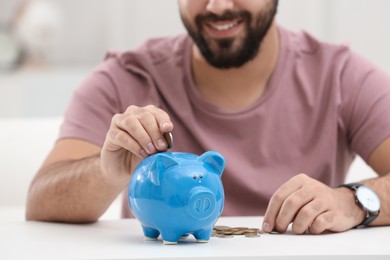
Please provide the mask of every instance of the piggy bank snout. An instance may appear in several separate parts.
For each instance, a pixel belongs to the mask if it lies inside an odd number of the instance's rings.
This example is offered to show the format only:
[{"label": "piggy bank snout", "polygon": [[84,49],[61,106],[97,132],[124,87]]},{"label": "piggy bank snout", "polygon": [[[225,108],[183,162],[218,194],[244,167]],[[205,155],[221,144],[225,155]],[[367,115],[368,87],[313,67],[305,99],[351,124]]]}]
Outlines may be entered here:
[{"label": "piggy bank snout", "polygon": [[189,193],[186,209],[187,209],[187,212],[192,218],[200,220],[201,219],[205,219],[212,215],[216,207],[216,202],[215,195],[209,189],[202,187],[197,187],[192,189]]}]

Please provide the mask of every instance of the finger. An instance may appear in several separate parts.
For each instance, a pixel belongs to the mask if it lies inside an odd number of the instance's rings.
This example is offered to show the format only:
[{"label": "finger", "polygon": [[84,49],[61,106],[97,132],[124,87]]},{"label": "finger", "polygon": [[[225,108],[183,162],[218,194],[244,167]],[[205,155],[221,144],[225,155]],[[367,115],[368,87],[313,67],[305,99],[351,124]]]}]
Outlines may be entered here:
[{"label": "finger", "polygon": [[163,110],[159,108],[152,105],[144,107],[148,110],[153,114],[158,126],[159,126],[160,130],[161,133],[171,132],[173,129],[173,124],[168,114]]},{"label": "finger", "polygon": [[147,113],[138,119],[141,124],[149,136],[152,142],[147,144],[149,150],[153,150],[153,152],[159,151],[163,151],[167,149],[168,145],[167,141],[164,136],[162,131],[161,131],[155,114],[148,111]]},{"label": "finger", "polygon": [[327,207],[326,209],[325,203],[317,199],[314,199],[301,208],[297,215],[296,216],[293,222],[292,229],[294,233],[298,234],[302,234],[306,232],[312,224],[315,218],[326,211]]},{"label": "finger", "polygon": [[163,133],[172,131],[173,125],[167,113],[161,109],[151,105],[145,107],[139,108],[141,107],[131,106],[126,110],[126,114],[130,115],[133,117],[137,118],[149,136],[151,141],[147,145],[147,150],[149,154],[155,153],[157,151],[163,151],[168,148],[168,144],[166,140],[163,135]]},{"label": "finger", "polygon": [[[123,131],[127,132],[130,137],[141,146],[143,150],[145,150],[147,154],[152,154],[156,152],[155,146],[153,144],[151,138],[139,120],[139,119],[131,115],[125,114],[121,116],[116,118],[115,123],[116,128],[120,129]],[[158,131],[155,125],[157,133]]]},{"label": "finger", "polygon": [[331,211],[327,211],[323,213],[316,217],[308,229],[309,233],[314,234],[320,234],[327,230],[330,230],[331,228],[334,224],[335,215]]},{"label": "finger", "polygon": [[303,207],[307,204],[314,199],[314,194],[310,193],[305,188],[301,188],[294,192],[289,196],[285,200],[281,207],[276,220],[275,225],[276,229],[280,232],[286,232],[289,224],[293,222],[296,216]]},{"label": "finger", "polygon": [[145,132],[149,137],[147,141],[149,142],[146,145],[150,155],[151,154],[158,152],[156,151],[161,151],[166,149],[167,145],[162,133],[159,128],[158,124],[153,114],[148,111],[145,111],[143,115],[138,118],[138,121],[144,130]]},{"label": "finger", "polygon": [[269,203],[265,214],[263,224],[263,228],[262,226],[264,232],[271,232],[275,227],[276,220],[280,210],[283,204],[287,197],[288,197],[293,193],[301,188],[303,184],[303,178],[305,177],[300,174],[294,177],[281,186],[272,196]]},{"label": "finger", "polygon": [[147,156],[146,152],[142,148],[128,133],[120,129],[113,127],[107,132],[107,133],[105,142],[106,150],[111,151],[115,151],[123,148],[138,156],[143,158],[147,157]]}]

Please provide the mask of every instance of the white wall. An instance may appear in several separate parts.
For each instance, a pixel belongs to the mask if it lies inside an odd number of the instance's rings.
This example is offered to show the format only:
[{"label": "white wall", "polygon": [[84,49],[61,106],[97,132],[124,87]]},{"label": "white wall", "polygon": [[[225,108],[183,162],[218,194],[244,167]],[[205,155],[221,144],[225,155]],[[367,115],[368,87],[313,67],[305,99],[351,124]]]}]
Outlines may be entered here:
[{"label": "white wall", "polygon": [[[177,0],[98,0],[46,0],[57,3],[63,15],[63,28],[56,46],[51,49],[49,57],[54,63],[67,64],[75,62],[90,63],[98,62],[103,56],[105,51],[110,48],[125,49],[132,49],[148,38],[179,33],[184,31],[178,12]],[[280,0],[278,19],[280,23],[286,27],[296,30],[304,29],[324,40],[338,43],[349,42],[353,48],[365,55],[390,72],[390,55],[386,48],[390,45],[390,16],[386,13],[390,8],[390,1],[384,0]]]},{"label": "white wall", "polygon": [[330,40],[337,42],[344,41],[350,41],[352,48],[369,58],[390,73],[390,53],[389,49],[390,43],[390,17],[389,13],[390,7],[390,1],[386,0],[376,0],[372,1],[366,0],[332,0],[334,8],[333,7],[334,16],[333,25],[330,30],[331,34]]},{"label": "white wall", "polygon": [[56,3],[61,11],[63,16],[63,30],[61,33],[56,45],[50,50],[49,57],[55,64],[70,64],[75,62],[82,63],[95,63],[101,60],[107,49],[119,49],[124,50],[134,48],[148,38],[153,37],[176,34],[184,31],[179,17],[177,4],[175,0],[98,0],[48,0]]},{"label": "white wall", "polygon": [[370,59],[385,70],[390,73],[390,52],[387,47],[390,46],[390,17],[388,13],[390,9],[390,1],[386,0],[296,0],[281,0],[280,7],[280,12],[278,18],[281,24],[295,30],[303,29],[308,31],[323,40],[335,43],[347,43],[356,51]]},{"label": "white wall", "polygon": [[[177,0],[43,0],[38,1],[47,1],[56,5],[61,16],[62,25],[55,41],[46,51],[46,56],[53,67],[40,69],[38,73],[28,71],[18,72],[11,74],[0,74],[0,90],[3,94],[0,98],[0,117],[29,116],[61,116],[73,90],[88,72],[101,61],[107,50],[112,49],[126,50],[134,48],[150,37],[156,37],[164,35],[170,35],[185,32],[178,13]],[[390,0],[280,0],[279,12],[277,17],[279,24],[296,31],[303,29],[326,41],[338,43],[349,43],[352,48],[368,58],[390,73],[390,52],[388,48],[390,44],[390,16],[386,12],[390,7]]]}]

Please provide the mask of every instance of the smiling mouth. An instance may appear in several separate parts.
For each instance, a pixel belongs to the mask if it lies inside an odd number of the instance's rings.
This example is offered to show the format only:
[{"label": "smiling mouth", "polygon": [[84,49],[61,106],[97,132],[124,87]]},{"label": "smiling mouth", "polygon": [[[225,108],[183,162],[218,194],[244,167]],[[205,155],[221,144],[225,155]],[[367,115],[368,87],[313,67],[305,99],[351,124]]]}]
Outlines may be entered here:
[{"label": "smiling mouth", "polygon": [[208,29],[208,32],[210,36],[217,38],[224,38],[228,37],[229,38],[234,36],[240,31],[241,25],[243,21],[242,19],[231,19],[233,20],[215,21],[210,21],[205,23],[205,25]]},{"label": "smiling mouth", "polygon": [[239,20],[236,20],[232,22],[228,22],[210,23],[206,24],[215,30],[220,31],[226,31],[231,29],[237,26],[240,22]]}]

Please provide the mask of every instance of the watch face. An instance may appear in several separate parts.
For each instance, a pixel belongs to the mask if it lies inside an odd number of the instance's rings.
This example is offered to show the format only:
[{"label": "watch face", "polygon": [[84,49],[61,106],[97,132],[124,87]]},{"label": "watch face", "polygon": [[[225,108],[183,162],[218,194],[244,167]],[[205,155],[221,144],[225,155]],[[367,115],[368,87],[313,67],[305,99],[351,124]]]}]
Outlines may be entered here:
[{"label": "watch face", "polygon": [[369,188],[365,186],[361,186],[357,189],[356,194],[357,198],[364,208],[371,212],[375,212],[379,210],[380,208],[380,200],[376,193],[374,192]]}]

